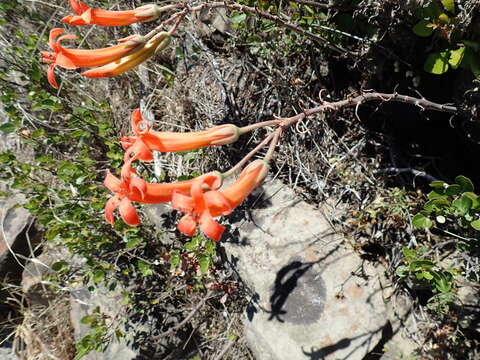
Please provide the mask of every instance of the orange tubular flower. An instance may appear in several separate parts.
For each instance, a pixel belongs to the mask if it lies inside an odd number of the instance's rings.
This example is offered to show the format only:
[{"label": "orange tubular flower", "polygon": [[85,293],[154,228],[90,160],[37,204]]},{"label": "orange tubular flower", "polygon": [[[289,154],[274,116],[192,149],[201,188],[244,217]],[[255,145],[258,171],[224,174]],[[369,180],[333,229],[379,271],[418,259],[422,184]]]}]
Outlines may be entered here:
[{"label": "orange tubular flower", "polygon": [[166,48],[170,42],[170,35],[166,32],[162,32],[157,37],[153,38],[146,43],[137,47],[130,53],[103,66],[83,72],[82,75],[92,78],[111,77],[119,75],[135,67],[144,62],[158,52]]},{"label": "orange tubular flower", "polygon": [[213,179],[206,177],[198,179],[191,187],[191,196],[187,196],[178,192],[174,192],[172,199],[172,207],[186,213],[179,222],[177,227],[179,231],[188,236],[193,236],[196,232],[197,223],[201,230],[206,236],[215,241],[219,241],[225,229],[225,227],[217,223],[213,218],[222,215],[228,215],[257,187],[262,183],[266,176],[268,171],[268,163],[262,160],[255,160],[246,167],[235,182],[223,190],[219,191],[212,190],[204,192],[205,189]]},{"label": "orange tubular flower", "polygon": [[154,4],[145,5],[133,10],[121,11],[111,11],[107,10],[90,8],[88,5],[78,0],[69,0],[69,3],[76,15],[68,15],[62,19],[63,22],[73,25],[89,25],[94,24],[102,26],[120,26],[127,25],[138,22],[146,22],[154,20],[158,18],[162,10],[161,8]]},{"label": "orange tubular flower", "polygon": [[240,129],[232,124],[228,124],[217,126],[205,131],[185,133],[169,132],[152,132],[149,125],[143,122],[142,116],[140,110],[136,109],[132,114],[131,123],[132,129],[135,135],[134,137],[127,136],[122,138],[121,142],[124,149],[128,150],[125,154],[125,162],[133,154],[140,154],[137,158],[147,161],[149,151],[154,150],[164,152],[176,152],[202,148],[215,145],[223,145],[232,143],[238,140],[240,133]]},{"label": "orange tubular flower", "polygon": [[[171,201],[174,192],[181,194],[189,194],[192,186],[199,179],[197,178],[179,182],[155,184],[146,182],[142,179],[137,177],[130,177],[125,181],[122,175],[122,181],[108,172],[103,185],[116,194],[107,201],[105,208],[105,217],[106,221],[113,225],[114,221],[113,211],[119,206],[119,211],[122,218],[127,224],[135,226],[140,223],[138,215],[132,202],[155,204]],[[216,178],[215,188],[219,187],[222,181],[221,176],[217,173],[209,173],[208,176],[212,176]]]},{"label": "orange tubular flower", "polygon": [[110,47],[90,50],[86,49],[73,49],[65,48],[61,45],[61,41],[67,39],[76,39],[75,35],[64,35],[59,37],[65,30],[56,28],[51,30],[49,38],[50,46],[53,52],[42,51],[41,56],[42,61],[50,64],[48,71],[48,79],[50,83],[54,88],[59,88],[54,76],[54,69],[56,65],[68,69],[75,69],[81,67],[92,67],[101,66],[112,62],[125,56],[144,43],[141,36],[137,35],[133,35],[124,39],[117,45]]}]

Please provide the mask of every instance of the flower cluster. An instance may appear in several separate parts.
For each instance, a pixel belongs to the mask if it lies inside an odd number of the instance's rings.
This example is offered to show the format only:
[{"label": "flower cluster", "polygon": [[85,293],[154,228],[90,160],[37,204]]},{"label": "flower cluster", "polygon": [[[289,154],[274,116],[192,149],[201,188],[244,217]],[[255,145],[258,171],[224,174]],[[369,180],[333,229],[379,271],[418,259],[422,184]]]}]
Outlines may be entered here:
[{"label": "flower cluster", "polygon": [[[60,35],[64,33],[64,29],[57,28],[50,30],[49,43],[52,51],[41,51],[41,61],[50,64],[48,69],[47,76],[49,83],[55,88],[59,87],[54,75],[54,70],[56,66],[68,69],[87,68],[92,67],[93,69],[85,71],[81,75],[92,78],[110,77],[119,75],[137,66],[168,46],[170,42],[170,34],[166,32],[161,32],[148,40],[139,35],[133,35],[119,40],[117,45],[104,48],[91,50],[66,48],[62,46],[61,41],[77,38],[73,35]],[[127,25],[137,22],[151,21],[159,17],[164,9],[153,4],[142,6],[133,10],[121,11],[113,11],[91,8],[86,4],[77,0],[68,0],[75,14],[64,17],[61,21],[73,25],[89,25],[94,24],[102,26],[116,26]]]},{"label": "flower cluster", "polygon": [[[133,165],[135,161],[149,162],[153,160],[152,151],[171,152],[179,152],[213,146],[230,144],[238,140],[239,136],[256,128],[276,124],[276,120],[239,128],[231,124],[220,125],[204,131],[184,133],[152,131],[149,124],[143,121],[141,113],[139,109],[133,111],[131,120],[132,136],[124,136],[120,141],[125,152],[123,164],[119,178],[108,172],[104,184],[115,195],[107,201],[105,208],[105,220],[114,225],[114,212],[117,208],[125,223],[135,226],[141,222],[133,202],[153,204],[171,202],[172,207],[184,213],[178,224],[178,230],[189,236],[193,236],[199,227],[204,234],[215,241],[219,241],[225,228],[213,219],[231,213],[253,190],[262,183],[268,172],[268,160],[255,160],[245,167],[236,181],[222,188],[223,180],[245,165],[255,152],[248,155],[238,164],[226,173],[211,172],[190,180],[170,183],[148,183],[140,177]],[[41,60],[49,65],[47,73],[48,82],[55,88],[59,88],[54,73],[56,66],[66,69],[92,68],[81,73],[84,76],[94,78],[116,76],[136,67],[169,45],[171,37],[186,14],[184,10],[172,16],[153,31],[145,36],[135,34],[119,40],[116,45],[98,49],[79,49],[64,47],[63,42],[77,37],[66,33],[62,28],[55,28],[50,31],[49,40],[51,51],[41,51]],[[63,18],[62,22],[73,25],[123,26],[138,22],[152,21],[158,18],[163,12],[184,7],[184,5],[173,4],[160,7],[154,4],[145,5],[132,10],[114,11],[92,8],[80,0],[68,0],[74,13]],[[256,151],[271,140],[274,148],[275,139],[271,133],[260,145]],[[158,30],[165,25],[175,22],[168,32]],[[269,159],[272,152],[270,148],[265,159]]]},{"label": "flower cluster", "polygon": [[231,144],[239,138],[242,130],[231,124],[220,125],[205,131],[188,133],[160,132],[152,131],[149,125],[143,121],[141,113],[139,109],[132,112],[131,125],[134,136],[122,137],[121,142],[125,151],[124,162],[119,179],[108,172],[104,183],[107,188],[115,194],[107,203],[105,209],[105,219],[113,225],[114,221],[113,211],[118,207],[122,219],[129,225],[137,225],[141,222],[132,202],[147,203],[151,204],[171,202],[172,207],[185,213],[178,224],[178,230],[188,236],[192,236],[196,233],[197,225],[204,234],[215,241],[219,241],[225,228],[214,220],[215,217],[229,214],[257,187],[262,183],[268,172],[268,163],[263,160],[255,160],[245,167],[235,182],[222,189],[224,175],[218,172],[211,172],[186,181],[159,184],[146,182],[140,177],[132,165],[133,161],[140,160],[148,163],[153,160],[152,151],[174,152],[197,149],[209,146]]}]

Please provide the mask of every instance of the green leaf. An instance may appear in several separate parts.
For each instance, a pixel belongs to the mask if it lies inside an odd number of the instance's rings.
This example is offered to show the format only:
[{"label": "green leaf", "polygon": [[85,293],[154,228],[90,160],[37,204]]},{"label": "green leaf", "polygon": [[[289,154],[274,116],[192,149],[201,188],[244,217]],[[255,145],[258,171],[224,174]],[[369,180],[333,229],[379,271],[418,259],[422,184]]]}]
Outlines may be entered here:
[{"label": "green leaf", "polygon": [[480,44],[479,42],[467,40],[463,40],[464,45],[471,49],[475,52],[479,52],[480,50]]},{"label": "green leaf", "polygon": [[400,265],[396,270],[396,272],[397,276],[401,277],[405,277],[408,273],[409,271],[407,266],[403,265]]},{"label": "green leaf", "polygon": [[210,259],[208,256],[202,255],[200,255],[198,261],[199,261],[200,269],[200,270],[202,274],[206,274],[210,265]]},{"label": "green leaf", "polygon": [[13,122],[6,122],[8,123],[1,124],[0,127],[0,131],[4,133],[5,134],[7,134],[15,132],[17,128],[17,125]]},{"label": "green leaf", "polygon": [[480,219],[479,219],[472,221],[470,224],[472,227],[473,228],[476,230],[480,230]]},{"label": "green leaf", "polygon": [[141,260],[138,260],[137,263],[137,267],[144,277],[145,276],[149,276],[153,274],[153,270],[151,268],[149,264]]},{"label": "green leaf", "polygon": [[418,36],[422,37],[426,37],[431,36],[434,30],[432,26],[427,26],[432,24],[429,20],[422,19],[415,25],[414,25],[412,29],[414,33]]},{"label": "green leaf", "polygon": [[98,269],[94,272],[93,276],[93,280],[95,284],[97,284],[104,280],[105,276],[105,272],[102,270]]},{"label": "green leaf", "polygon": [[437,52],[429,54],[425,62],[424,67],[425,71],[430,73],[440,75],[445,73],[449,68],[449,62],[448,64],[449,56],[449,52],[443,51],[445,52]]},{"label": "green leaf", "polygon": [[440,180],[438,180],[431,182],[429,185],[430,187],[443,189],[443,187],[444,189],[446,184],[445,182]]},{"label": "green leaf", "polygon": [[459,210],[462,215],[468,213],[472,206],[472,201],[468,196],[462,195],[460,198],[453,201],[452,200],[452,205]]},{"label": "green leaf", "polygon": [[139,242],[139,240],[138,238],[135,238],[128,240],[125,245],[126,248],[129,249],[133,248],[137,246]]},{"label": "green leaf", "polygon": [[449,63],[452,67],[454,69],[458,68],[458,67],[461,63],[464,57],[465,51],[466,48],[463,46],[455,50],[450,51],[450,56],[448,61]]},{"label": "green leaf", "polygon": [[480,206],[480,201],[479,196],[472,192],[466,192],[462,195],[464,195],[468,197],[472,200],[472,209],[478,209]]},{"label": "green leaf", "polygon": [[424,278],[427,280],[431,280],[433,279],[433,275],[429,272],[427,271],[423,271],[423,273],[422,273]]},{"label": "green leaf", "polygon": [[404,257],[410,260],[417,257],[417,252],[414,250],[410,249],[406,247],[405,246],[402,250]]},{"label": "green leaf", "polygon": [[432,268],[436,265],[434,263],[428,260],[414,260],[410,265],[410,270],[412,271],[427,270]]},{"label": "green leaf", "polygon": [[470,49],[467,49],[471,51],[466,51],[465,56],[467,57],[467,61],[473,74],[474,74],[477,79],[480,79],[480,58],[479,54],[475,53]]},{"label": "green leaf", "polygon": [[180,254],[178,250],[172,250],[174,251],[170,252],[170,269],[175,269],[180,263]]},{"label": "green leaf", "polygon": [[236,24],[238,24],[244,22],[246,18],[247,17],[245,13],[234,14],[230,19],[231,23]]},{"label": "green leaf", "polygon": [[471,180],[464,176],[460,175],[455,178],[455,183],[461,186],[461,192],[473,192],[474,190],[474,186]]},{"label": "green leaf", "polygon": [[68,263],[66,261],[63,260],[56,262],[50,266],[54,271],[58,271],[57,272],[61,270],[67,266],[68,266]]},{"label": "green leaf", "polygon": [[461,186],[457,184],[452,184],[447,187],[445,191],[445,194],[449,196],[453,196],[459,194],[461,191]]},{"label": "green leaf", "polygon": [[418,214],[416,214],[412,219],[412,225],[417,228],[422,229],[426,229],[430,228],[433,224],[433,222],[427,217],[420,213]]},{"label": "green leaf", "polygon": [[446,10],[452,13],[456,12],[455,11],[455,5],[454,0],[441,0],[441,2],[445,9]]},{"label": "green leaf", "polygon": [[445,193],[445,191],[442,187],[442,189],[437,188],[426,195],[429,200],[440,199],[447,199],[447,196],[443,193]]},{"label": "green leaf", "polygon": [[91,315],[87,315],[81,318],[80,322],[83,324],[91,325],[93,323],[97,320],[97,316],[92,314]]},{"label": "green leaf", "polygon": [[449,206],[450,204],[450,202],[448,200],[444,199],[434,199],[429,201],[424,205],[424,209],[429,213],[436,211],[442,210],[444,208]]}]

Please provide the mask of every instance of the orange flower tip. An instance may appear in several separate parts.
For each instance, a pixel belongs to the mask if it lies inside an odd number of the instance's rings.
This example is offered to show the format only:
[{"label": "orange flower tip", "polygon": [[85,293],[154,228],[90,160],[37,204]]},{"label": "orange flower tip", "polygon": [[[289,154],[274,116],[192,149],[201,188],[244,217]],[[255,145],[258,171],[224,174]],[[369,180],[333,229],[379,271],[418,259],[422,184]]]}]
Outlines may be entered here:
[{"label": "orange flower tip", "polygon": [[195,235],[196,231],[197,222],[195,220],[191,215],[187,214],[182,217],[177,225],[177,229],[182,233],[187,236],[191,237]]},{"label": "orange flower tip", "polygon": [[55,77],[54,72],[55,64],[53,63],[51,64],[50,64],[48,69],[47,72],[47,78],[49,83],[53,88],[58,89],[58,87],[59,87]]},{"label": "orange flower tip", "polygon": [[114,193],[118,193],[122,190],[121,185],[122,185],[122,181],[116,177],[109,171],[107,171],[107,174],[104,181],[104,186],[108,189]]},{"label": "orange flower tip", "polygon": [[140,193],[140,198],[143,200],[145,198],[145,194],[147,190],[147,183],[142,179],[138,177],[134,177],[136,178],[131,179],[129,189],[130,187],[130,191],[133,192],[138,191],[136,192]]},{"label": "orange flower tip", "polygon": [[78,0],[69,0],[69,3],[72,9],[75,13],[79,15],[81,14],[90,8],[88,5]]},{"label": "orange flower tip", "polygon": [[236,126],[232,124],[226,124],[222,125],[212,128],[209,132],[214,140],[209,144],[214,145],[224,145],[233,143],[237,141],[240,135],[240,129]]},{"label": "orange flower tip", "polygon": [[127,198],[123,198],[120,202],[119,207],[119,211],[121,216],[125,223],[132,226],[136,226],[140,224],[140,220],[137,212],[131,201]]},{"label": "orange flower tip", "polygon": [[119,205],[120,201],[117,195],[108,200],[105,206],[105,210],[104,217],[106,221],[112,225],[114,224],[114,218],[113,213],[116,207]]},{"label": "orange flower tip", "polygon": [[206,236],[214,241],[219,242],[225,230],[225,227],[216,222],[211,216],[208,212],[204,212],[200,218],[200,229]]},{"label": "orange flower tip", "polygon": [[187,213],[192,212],[195,206],[195,203],[193,199],[189,196],[187,196],[177,191],[173,191],[172,197],[171,204],[173,208]]},{"label": "orange flower tip", "polygon": [[269,165],[266,161],[261,159],[257,159],[252,162],[244,168],[240,176],[245,176],[250,173],[254,171],[258,171],[257,175],[255,178],[254,183],[255,181],[255,186],[257,186],[261,185],[268,174],[269,169]]}]

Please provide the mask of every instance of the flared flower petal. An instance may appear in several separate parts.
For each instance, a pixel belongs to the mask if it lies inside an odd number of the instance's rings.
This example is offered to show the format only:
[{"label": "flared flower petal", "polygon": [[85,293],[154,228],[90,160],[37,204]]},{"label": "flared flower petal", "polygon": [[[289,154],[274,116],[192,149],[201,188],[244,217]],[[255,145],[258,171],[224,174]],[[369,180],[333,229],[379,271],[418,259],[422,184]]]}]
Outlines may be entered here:
[{"label": "flared flower petal", "polygon": [[122,218],[126,224],[133,226],[139,225],[140,224],[140,220],[137,212],[131,201],[127,198],[123,198],[120,202],[119,207],[119,211]]},{"label": "flared flower petal", "polygon": [[105,210],[104,215],[106,221],[112,225],[114,224],[114,218],[113,213],[115,209],[119,206],[120,202],[120,200],[118,196],[114,196],[108,200],[105,206]]},{"label": "flared flower petal", "polygon": [[123,186],[122,188],[122,181],[116,177],[109,171],[107,171],[107,173],[106,177],[104,181],[104,186],[114,193],[118,193],[123,191],[125,187]]},{"label": "flared flower petal", "polygon": [[222,215],[228,215],[234,210],[227,198],[219,191],[209,191],[204,194],[204,198],[205,208],[209,209],[210,213],[214,217]]},{"label": "flared flower petal", "polygon": [[195,207],[195,202],[192,197],[183,194],[177,191],[175,191],[172,196],[172,199],[171,204],[173,208],[186,213],[192,213]]},{"label": "flared flower petal", "polygon": [[197,222],[195,220],[190,214],[187,214],[182,217],[177,225],[177,229],[182,233],[186,235],[191,237],[195,235],[196,231]]},{"label": "flared flower petal", "polygon": [[137,177],[130,179],[129,186],[129,191],[133,193],[138,192],[142,200],[143,198],[144,200],[147,190],[147,183],[142,179],[138,177]]},{"label": "flared flower petal", "polygon": [[128,149],[135,143],[136,139],[135,137],[127,136],[123,136],[120,140],[121,145],[124,150],[126,150]]},{"label": "flared flower petal", "polygon": [[57,82],[54,74],[55,64],[50,64],[47,71],[47,78],[49,83],[53,88],[58,89],[59,86]]},{"label": "flared flower petal", "polygon": [[124,161],[128,161],[128,159],[133,158],[136,160],[141,160],[145,162],[149,162],[153,161],[153,154],[150,150],[140,138],[137,138],[128,148],[124,156]]},{"label": "flared flower petal", "polygon": [[200,229],[206,236],[214,241],[218,242],[221,238],[224,231],[225,231],[225,227],[221,225],[213,219],[209,212],[205,211],[201,216],[199,220]]}]

